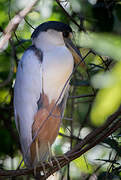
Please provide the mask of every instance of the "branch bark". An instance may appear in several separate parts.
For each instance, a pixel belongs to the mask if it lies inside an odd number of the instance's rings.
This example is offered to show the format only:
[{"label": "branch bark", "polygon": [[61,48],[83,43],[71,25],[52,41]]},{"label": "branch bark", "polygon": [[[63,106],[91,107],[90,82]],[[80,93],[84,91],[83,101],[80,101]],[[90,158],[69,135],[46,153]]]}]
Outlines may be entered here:
[{"label": "branch bark", "polygon": [[[75,159],[79,157],[92,148],[101,142],[119,128],[121,127],[121,118],[118,118],[118,117],[121,113],[121,107],[119,107],[119,108],[114,114],[109,117],[104,125],[96,129],[90,133],[80,142],[71,150],[66,153],[62,156],[57,157],[57,159],[59,163],[61,168],[68,164]],[[32,174],[34,173],[34,169],[31,168],[32,169],[9,170],[0,170],[0,177],[4,176],[5,177],[14,177],[24,175]],[[53,166],[54,167],[49,167],[51,166],[47,163],[44,163],[44,164],[46,171],[46,178],[48,177],[55,172],[59,170],[59,165],[58,167],[57,162],[54,157],[52,160]],[[43,170],[43,168],[40,164],[40,166],[36,168],[37,173],[38,172]],[[42,175],[41,179],[45,179],[44,175],[43,177]]]},{"label": "branch bark", "polygon": [[39,0],[34,0],[30,5],[26,5],[28,6],[26,7],[22,10],[15,16],[11,19],[11,20],[3,33],[3,36],[1,37],[0,46],[0,51],[1,51],[3,50],[5,46],[8,42],[12,35],[12,31],[13,33],[17,28],[18,26],[24,18],[32,9],[37,3]]}]

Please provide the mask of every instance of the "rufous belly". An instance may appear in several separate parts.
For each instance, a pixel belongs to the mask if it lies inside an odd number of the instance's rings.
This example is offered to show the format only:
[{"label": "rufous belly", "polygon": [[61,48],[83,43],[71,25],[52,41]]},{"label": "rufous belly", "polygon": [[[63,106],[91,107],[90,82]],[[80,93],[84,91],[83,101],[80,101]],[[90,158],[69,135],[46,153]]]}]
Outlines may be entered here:
[{"label": "rufous belly", "polygon": [[43,104],[42,106],[35,115],[34,120],[34,122],[32,126],[32,136],[34,137],[38,131],[38,133],[37,136],[35,140],[32,144],[30,148],[31,156],[31,160],[32,164],[34,164],[38,163],[34,161],[42,161],[46,160],[46,156],[49,150],[49,145],[51,146],[53,143],[58,134],[58,133],[60,126],[60,122],[61,120],[59,107],[56,104],[55,106],[55,101],[52,101],[50,105],[48,99],[46,95],[43,95]]}]

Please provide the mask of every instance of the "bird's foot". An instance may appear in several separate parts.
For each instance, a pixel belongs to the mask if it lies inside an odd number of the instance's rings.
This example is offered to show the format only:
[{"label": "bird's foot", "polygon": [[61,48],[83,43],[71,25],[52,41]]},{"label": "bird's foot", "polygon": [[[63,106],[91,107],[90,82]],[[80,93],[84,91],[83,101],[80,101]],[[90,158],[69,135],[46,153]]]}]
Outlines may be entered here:
[{"label": "bird's foot", "polygon": [[49,157],[48,159],[48,163],[51,168],[53,167],[53,164],[51,159]]},{"label": "bird's foot", "polygon": [[54,151],[53,153],[50,147],[50,143],[48,142],[49,155],[48,162],[48,163],[52,169],[54,166],[54,165],[52,161],[53,158],[55,161],[56,161],[60,171],[61,167],[58,160],[55,156]]},{"label": "bird's foot", "polygon": [[53,157],[57,164],[59,170],[61,171],[61,166],[57,158],[55,157],[57,156],[53,156]]},{"label": "bird's foot", "polygon": [[42,165],[43,173],[45,178],[47,178],[46,169],[44,163],[41,162],[40,164]]},{"label": "bird's foot", "polygon": [[[54,165],[55,167],[56,165],[55,163],[53,163],[52,159],[55,160],[55,161],[57,164],[58,169],[59,169],[61,173],[61,166],[57,158],[55,157],[57,156],[52,156],[50,160],[50,158],[48,158],[48,162],[49,166],[53,169]],[[52,175],[54,176],[53,172]]]},{"label": "bird's foot", "polygon": [[34,176],[36,179],[37,180],[41,179],[40,178],[40,172],[37,172],[37,166],[34,166]]},{"label": "bird's foot", "polygon": [[34,175],[35,177],[37,173],[36,170],[37,166],[34,166]]},{"label": "bird's foot", "polygon": [[42,167],[42,173],[39,171],[37,171],[37,166],[34,166],[34,175],[37,180],[40,180],[43,175],[44,179],[48,178],[47,177],[46,170],[45,166],[43,162],[40,163],[40,164]]},{"label": "bird's foot", "polygon": [[48,164],[51,166],[49,167],[53,167],[52,158],[52,153],[53,155],[50,144],[48,141],[48,153],[49,151]]}]

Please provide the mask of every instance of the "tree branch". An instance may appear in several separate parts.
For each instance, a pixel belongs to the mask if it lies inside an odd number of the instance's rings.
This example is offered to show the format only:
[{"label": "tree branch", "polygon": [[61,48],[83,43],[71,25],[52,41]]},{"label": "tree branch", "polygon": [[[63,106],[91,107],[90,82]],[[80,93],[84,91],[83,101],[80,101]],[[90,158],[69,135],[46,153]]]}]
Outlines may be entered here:
[{"label": "tree branch", "polygon": [[[90,133],[80,142],[71,150],[64,154],[64,156],[61,156],[57,157],[59,163],[61,167],[63,167],[68,164],[75,159],[79,157],[90,149],[92,148],[101,142],[119,128],[121,127],[121,118],[117,119],[121,112],[121,106],[114,114],[109,117],[104,125],[96,129]],[[34,169],[31,168],[32,169],[9,170],[0,170],[0,177],[4,176],[8,177],[12,177],[24,175],[32,174],[34,173]],[[59,168],[55,159],[53,157],[52,161],[53,167],[50,167],[48,163],[44,163],[44,164],[46,171],[46,178],[58,170],[59,170]],[[37,173],[38,172],[43,170],[43,168],[44,167],[40,166],[36,168]],[[45,179],[44,175],[43,177],[42,175],[41,179]],[[67,159],[65,157],[66,155]]]},{"label": "tree branch", "polygon": [[3,50],[6,43],[8,43],[8,41],[11,37],[12,36],[12,32],[14,32],[17,28],[20,23],[28,13],[29,13],[39,0],[34,0],[30,5],[26,5],[28,6],[26,7],[22,10],[15,16],[12,18],[5,30],[1,39],[0,44],[0,51],[1,51]]}]

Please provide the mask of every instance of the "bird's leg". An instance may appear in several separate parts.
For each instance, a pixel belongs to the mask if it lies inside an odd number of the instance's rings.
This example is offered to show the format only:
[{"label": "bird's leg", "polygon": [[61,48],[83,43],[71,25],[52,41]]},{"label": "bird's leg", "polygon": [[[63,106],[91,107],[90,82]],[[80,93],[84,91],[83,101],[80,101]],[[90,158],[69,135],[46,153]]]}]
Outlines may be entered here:
[{"label": "bird's leg", "polygon": [[37,180],[41,179],[40,178],[40,172],[37,172],[36,170],[37,166],[34,166],[34,176],[36,179]]},{"label": "bird's leg", "polygon": [[51,163],[52,168],[53,166],[53,164],[51,160],[52,158],[53,156],[53,158],[56,162],[59,169],[61,172],[61,166],[59,162],[54,153],[55,152],[52,152],[50,147],[50,143],[48,142],[49,156],[50,154],[49,158]]},{"label": "bird's leg", "polygon": [[[37,159],[39,162],[39,158],[38,147],[38,140],[36,140],[35,143],[36,149]],[[34,175],[37,179],[39,175],[38,174],[36,171],[37,165],[35,165],[34,168]]]},{"label": "bird's leg", "polygon": [[39,162],[40,161],[39,154],[39,149],[38,144],[38,140],[36,140],[35,144],[36,142],[36,149],[37,161]]},{"label": "bird's leg", "polygon": [[[39,153],[38,148],[39,150],[38,145],[38,138],[35,142],[36,150],[37,160],[39,163]],[[35,165],[34,168],[34,172],[35,178],[37,176],[37,172],[36,171],[37,165]]]},{"label": "bird's leg", "polygon": [[36,167],[38,166],[34,166],[34,176],[36,176],[37,172],[36,171]]},{"label": "bird's leg", "polygon": [[[46,180],[46,170],[45,166],[43,162],[41,162],[40,161],[39,150],[38,144],[38,140],[36,140],[35,144],[36,148],[37,162],[40,162],[40,166],[41,164],[43,171],[43,173]],[[36,170],[37,166],[34,166],[34,176],[38,179],[42,178],[41,177],[41,176],[40,172],[36,172]]]},{"label": "bird's leg", "polygon": [[60,171],[61,171],[61,166],[57,158],[55,157],[57,156],[53,156],[54,160],[55,160]]},{"label": "bird's leg", "polygon": [[44,176],[46,180],[47,177],[46,170],[45,166],[43,162],[41,162],[40,165],[42,166],[43,174],[44,175],[40,174],[41,173],[36,171],[37,167],[38,166],[34,166],[34,175],[37,179],[37,180],[41,179],[42,176]]},{"label": "bird's leg", "polygon": [[43,162],[39,163],[41,164],[43,169],[44,177],[47,178],[45,165],[44,164]]},{"label": "bird's leg", "polygon": [[52,153],[50,143],[48,141],[48,149],[49,155],[48,162],[51,167],[53,167],[53,164],[51,158],[52,160]]}]

